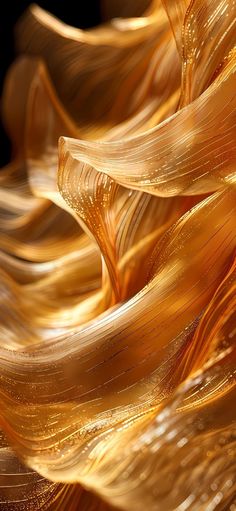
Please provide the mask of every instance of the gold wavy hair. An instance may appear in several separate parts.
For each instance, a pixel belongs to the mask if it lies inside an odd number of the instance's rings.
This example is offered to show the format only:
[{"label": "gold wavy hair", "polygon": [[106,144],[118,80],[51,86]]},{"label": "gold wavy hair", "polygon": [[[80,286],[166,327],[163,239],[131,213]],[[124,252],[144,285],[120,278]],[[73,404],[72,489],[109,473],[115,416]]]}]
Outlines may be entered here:
[{"label": "gold wavy hair", "polygon": [[105,24],[86,32],[66,25],[36,5],[31,6],[15,28],[19,56],[7,74],[2,101],[3,120],[12,143],[12,161],[0,172],[0,428],[0,509],[4,511],[88,511],[118,509],[129,511],[236,511],[236,505],[236,320],[236,199],[235,176],[236,152],[236,0],[143,0],[103,1]]}]

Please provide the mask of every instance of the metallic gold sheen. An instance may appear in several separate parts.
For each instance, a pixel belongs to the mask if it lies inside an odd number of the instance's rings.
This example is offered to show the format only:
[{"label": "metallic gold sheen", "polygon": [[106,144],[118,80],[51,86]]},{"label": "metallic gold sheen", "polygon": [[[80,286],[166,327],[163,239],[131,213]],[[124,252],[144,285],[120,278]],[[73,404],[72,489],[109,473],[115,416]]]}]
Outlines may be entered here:
[{"label": "metallic gold sheen", "polygon": [[16,28],[17,57],[6,77],[2,101],[2,118],[12,144],[12,159],[0,174],[0,511],[192,511],[236,511],[236,101],[236,0],[105,0],[100,3],[105,23],[86,32],[69,26],[33,4],[19,21]]}]

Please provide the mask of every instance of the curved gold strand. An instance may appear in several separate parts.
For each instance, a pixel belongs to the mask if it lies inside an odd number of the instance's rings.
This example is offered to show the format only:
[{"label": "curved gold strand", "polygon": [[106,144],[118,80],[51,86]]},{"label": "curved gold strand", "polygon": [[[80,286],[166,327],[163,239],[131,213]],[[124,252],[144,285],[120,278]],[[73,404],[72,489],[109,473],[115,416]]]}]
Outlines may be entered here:
[{"label": "curved gold strand", "polygon": [[[176,384],[175,375],[176,360],[182,355],[197,319],[204,309],[226,272],[235,247],[235,233],[233,229],[235,218],[235,191],[233,187],[205,200],[182,218],[168,233],[159,254],[150,267],[155,276],[146,287],[131,300],[99,321],[92,323],[72,337],[37,348],[32,353],[1,352],[2,411],[1,416],[2,426],[17,447],[18,451],[29,464],[47,477],[56,478],[55,471],[60,467],[58,474],[64,482],[74,481],[78,470],[70,461],[78,451],[81,439],[83,449],[84,439],[97,428],[101,431],[113,425],[122,418],[129,417],[164,398]],[[34,432],[32,436],[32,417],[30,411],[27,419],[27,407],[33,411]],[[39,436],[43,443],[39,449],[33,447]],[[66,453],[67,462],[64,466],[61,449]],[[59,441],[60,448],[56,455],[55,448]],[[45,427],[49,428],[44,438]],[[181,285],[181,299],[178,293]],[[41,388],[40,393],[36,392],[37,387]],[[56,382],[54,376],[56,370],[57,375]],[[51,464],[51,455],[55,461]],[[112,412],[110,401],[112,395]],[[145,309],[145,322],[143,315]]]},{"label": "curved gold strand", "polygon": [[[180,103],[182,107],[194,100],[211,84],[216,74],[221,71],[222,64],[236,44],[235,28],[236,26],[236,4],[235,0],[224,0],[220,1],[214,0],[194,0],[191,1],[184,20],[182,37],[183,45],[182,84],[182,94]],[[207,42],[202,45],[202,41]]]},{"label": "curved gold strand", "polygon": [[[101,136],[108,129],[132,115],[142,106],[139,97],[130,104],[130,97],[138,89],[157,44],[157,38],[168,30],[167,19],[160,3],[153,12],[147,17],[143,26],[135,21],[129,23],[124,20],[122,25],[112,23],[103,27],[88,31],[84,31],[67,26],[37,6],[32,6],[18,26],[18,38],[20,51],[40,55],[45,61],[61,99],[68,109],[72,117],[75,117],[80,128],[87,137]],[[62,70],[67,67],[67,80],[62,83],[61,78]],[[38,38],[31,37],[32,33],[38,33]],[[90,107],[89,111],[85,106],[89,100]]]},{"label": "curved gold strand", "polygon": [[234,403],[236,390],[235,371],[235,345],[234,350],[224,354],[216,361],[186,381],[173,395],[171,399],[159,410],[152,410],[147,414],[122,424],[91,442],[89,446],[89,463],[83,467],[84,482],[98,489],[108,501],[118,504],[121,509],[128,510],[134,506],[141,511],[144,505],[152,511],[161,507],[167,511],[179,511],[183,505],[187,511],[195,511],[204,508],[224,510],[234,502],[236,485],[235,470],[236,466],[235,459],[236,448],[235,437],[235,410]]},{"label": "curved gold strand", "polygon": [[182,44],[182,33],[184,20],[186,13],[188,7],[192,0],[162,0],[162,3],[166,11],[172,29],[176,44],[181,58],[182,58],[182,51],[183,53]]},{"label": "curved gold strand", "polygon": [[[13,142],[13,161],[2,172],[0,178],[0,344],[0,422],[15,452],[0,440],[0,500],[4,493],[4,511],[94,511],[111,509],[112,504],[123,510],[178,511],[233,511],[236,493],[235,466],[235,198],[235,49],[235,2],[227,0],[163,1],[171,26],[159,0],[154,0],[147,8],[125,2],[132,16],[143,15],[139,18],[117,19],[89,32],[69,27],[34,5],[17,25],[18,48],[38,58],[21,57],[9,73],[3,99],[5,124]],[[57,188],[57,138],[62,135],[65,141],[60,156],[58,181],[62,197]],[[27,467],[24,477],[16,475],[22,466],[18,458],[54,482],[50,482]],[[81,489],[78,482],[106,499],[108,505]],[[1,479],[1,459],[9,482]],[[121,14],[122,6],[116,3],[117,14]],[[81,139],[98,139],[92,143]]]},{"label": "curved gold strand", "polygon": [[20,463],[16,455],[7,444],[4,438],[0,432],[0,507],[6,511],[25,511],[26,507],[30,511],[59,511],[64,508],[67,511],[78,511],[82,509],[85,511],[112,511],[110,507],[95,496],[85,491],[78,485],[66,485],[50,482]]},{"label": "curved gold strand", "polygon": [[[236,67],[236,53],[234,52],[219,76],[209,88],[197,100],[175,114],[157,127],[129,139],[111,142],[86,142],[64,138],[60,138],[60,152],[59,185],[65,167],[70,166],[73,159],[86,163],[103,172],[122,185],[132,188],[163,196],[206,193],[221,188],[233,178],[235,162],[235,97],[234,90]],[[122,160],[119,154],[123,154]]]}]

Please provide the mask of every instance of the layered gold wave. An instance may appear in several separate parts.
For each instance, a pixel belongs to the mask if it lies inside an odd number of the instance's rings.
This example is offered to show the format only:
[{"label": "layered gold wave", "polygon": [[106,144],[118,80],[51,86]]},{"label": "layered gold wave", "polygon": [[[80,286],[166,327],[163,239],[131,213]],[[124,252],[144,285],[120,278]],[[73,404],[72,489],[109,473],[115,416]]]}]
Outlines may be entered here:
[{"label": "layered gold wave", "polygon": [[88,511],[118,509],[144,511],[235,511],[236,507],[236,188],[236,2],[232,0],[189,0],[118,1],[102,2],[105,24],[86,32],[66,25],[36,5],[31,6],[17,25],[16,38],[19,56],[7,74],[2,101],[3,119],[12,143],[12,161],[0,172],[0,427],[0,509],[4,511]]}]

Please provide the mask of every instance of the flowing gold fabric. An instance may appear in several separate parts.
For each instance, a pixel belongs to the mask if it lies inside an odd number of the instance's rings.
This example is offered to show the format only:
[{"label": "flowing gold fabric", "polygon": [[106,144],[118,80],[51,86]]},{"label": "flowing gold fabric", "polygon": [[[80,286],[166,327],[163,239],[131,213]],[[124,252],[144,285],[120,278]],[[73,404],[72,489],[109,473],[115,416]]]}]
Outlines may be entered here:
[{"label": "flowing gold fabric", "polygon": [[36,5],[31,6],[16,27],[18,55],[6,78],[2,101],[3,120],[12,143],[12,160],[0,173],[0,511],[105,511],[116,509],[144,511],[236,511],[236,177],[236,2],[232,0],[189,0],[118,1],[102,2],[102,11],[107,22],[97,28],[84,31],[66,25]]}]

